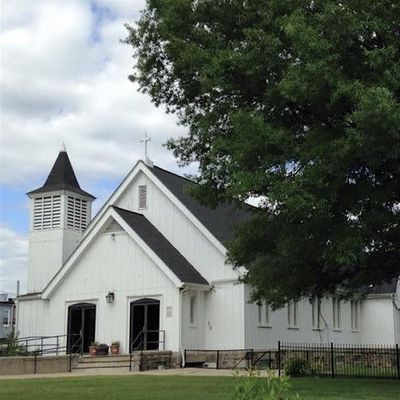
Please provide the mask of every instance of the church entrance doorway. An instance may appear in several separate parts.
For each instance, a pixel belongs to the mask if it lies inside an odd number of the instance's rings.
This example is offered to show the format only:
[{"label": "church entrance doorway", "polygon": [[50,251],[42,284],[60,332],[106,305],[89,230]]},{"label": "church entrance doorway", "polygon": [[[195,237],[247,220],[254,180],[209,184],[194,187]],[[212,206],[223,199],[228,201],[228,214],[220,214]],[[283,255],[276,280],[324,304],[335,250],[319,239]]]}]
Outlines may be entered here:
[{"label": "church entrance doorway", "polygon": [[96,305],[87,303],[72,304],[68,309],[68,335],[67,348],[69,353],[73,353],[80,352],[82,342],[82,349],[83,353],[88,353],[90,344],[95,340]]},{"label": "church entrance doorway", "polygon": [[153,299],[145,298],[130,303],[130,346],[132,350],[138,349],[151,350],[159,350],[160,302],[161,301]]}]

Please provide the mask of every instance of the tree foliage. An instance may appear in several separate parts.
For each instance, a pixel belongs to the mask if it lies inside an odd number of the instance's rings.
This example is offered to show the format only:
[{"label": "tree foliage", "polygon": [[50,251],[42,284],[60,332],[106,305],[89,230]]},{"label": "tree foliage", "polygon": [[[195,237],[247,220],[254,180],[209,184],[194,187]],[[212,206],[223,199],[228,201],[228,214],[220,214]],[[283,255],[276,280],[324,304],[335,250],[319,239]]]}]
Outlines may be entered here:
[{"label": "tree foliage", "polygon": [[206,204],[213,205],[223,202],[240,202],[252,195],[260,198],[262,210],[236,232],[235,239],[228,245],[230,260],[237,266],[244,265],[248,268],[247,280],[254,287],[254,298],[264,298],[276,307],[305,295],[320,295],[341,288],[345,295],[365,286],[389,280],[400,273],[400,2],[392,0],[148,0],[137,26],[127,26],[129,34],[125,42],[133,46],[137,62],[131,80],[138,83],[141,90],[149,94],[156,105],[165,104],[169,112],[176,112],[181,122],[189,128],[189,135],[167,143],[182,163],[200,162],[200,178],[196,196]]}]

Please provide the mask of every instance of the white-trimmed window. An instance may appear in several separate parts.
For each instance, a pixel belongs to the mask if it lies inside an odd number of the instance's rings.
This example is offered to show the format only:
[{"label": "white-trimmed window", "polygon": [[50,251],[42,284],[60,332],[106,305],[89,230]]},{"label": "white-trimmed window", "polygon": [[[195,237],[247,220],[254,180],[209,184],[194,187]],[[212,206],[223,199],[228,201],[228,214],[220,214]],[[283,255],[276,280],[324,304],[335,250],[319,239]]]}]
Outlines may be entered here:
[{"label": "white-trimmed window", "polygon": [[360,300],[352,300],[351,303],[351,329],[354,331],[358,331],[360,328],[360,318],[361,308],[361,304]]},{"label": "white-trimmed window", "polygon": [[332,299],[332,303],[333,323],[333,329],[341,329],[341,302],[339,298],[335,297],[333,297]]},{"label": "white-trimmed window", "polygon": [[319,297],[315,296],[316,297],[313,297],[311,302],[312,310],[312,328],[316,330],[320,330],[321,328],[321,300]]},{"label": "white-trimmed window", "polygon": [[147,207],[147,186],[145,185],[141,185],[139,186],[138,187],[138,209],[146,209]]},{"label": "white-trimmed window", "polygon": [[61,226],[61,195],[51,196],[39,197],[34,199],[33,222],[33,230],[40,230],[60,228]]},{"label": "white-trimmed window", "polygon": [[2,323],[3,327],[9,327],[11,323],[11,310],[9,309],[4,309],[2,315]]},{"label": "white-trimmed window", "polygon": [[297,301],[293,301],[289,303],[287,307],[287,317],[288,327],[291,328],[297,328],[298,326],[298,303]]},{"label": "white-trimmed window", "polygon": [[262,327],[265,326],[270,326],[270,308],[267,304],[263,304],[259,303],[258,305],[257,303],[257,314],[258,326]]},{"label": "white-trimmed window", "polygon": [[86,229],[88,221],[87,220],[87,200],[86,200],[71,196],[68,196],[67,203],[67,227],[71,229],[84,231]]},{"label": "white-trimmed window", "polygon": [[196,324],[196,295],[192,295],[190,296],[189,305],[189,320],[190,326],[195,326]]}]

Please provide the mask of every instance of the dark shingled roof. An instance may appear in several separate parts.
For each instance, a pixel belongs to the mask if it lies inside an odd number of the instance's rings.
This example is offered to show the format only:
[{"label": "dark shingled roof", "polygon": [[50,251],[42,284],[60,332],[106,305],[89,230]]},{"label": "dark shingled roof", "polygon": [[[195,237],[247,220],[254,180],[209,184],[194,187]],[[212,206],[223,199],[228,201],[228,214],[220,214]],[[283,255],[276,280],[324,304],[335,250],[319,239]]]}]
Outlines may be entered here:
[{"label": "dark shingled roof", "polygon": [[179,252],[143,215],[116,207],[117,206],[112,206],[121,217],[157,255],[171,270],[182,282],[208,285],[208,283],[201,275]]},{"label": "dark shingled roof", "polygon": [[243,209],[239,209],[230,204],[220,205],[213,209],[202,205],[192,197],[187,188],[194,182],[165,170],[155,166],[151,170],[161,182],[166,186],[207,229],[223,244],[231,240],[233,236],[233,229],[236,224],[247,220],[252,216],[250,211],[251,206],[245,205]]},{"label": "dark shingled roof", "polygon": [[380,285],[374,286],[368,290],[368,294],[392,294],[396,292],[397,284],[398,279],[396,278],[389,282],[383,283]]},{"label": "dark shingled roof", "polygon": [[39,188],[27,193],[28,195],[31,194],[43,193],[53,191],[64,190],[68,190],[75,193],[90,197],[90,198],[94,199],[95,197],[87,192],[81,189],[76,177],[72,166],[66,151],[60,151],[47,179],[43,186]]}]

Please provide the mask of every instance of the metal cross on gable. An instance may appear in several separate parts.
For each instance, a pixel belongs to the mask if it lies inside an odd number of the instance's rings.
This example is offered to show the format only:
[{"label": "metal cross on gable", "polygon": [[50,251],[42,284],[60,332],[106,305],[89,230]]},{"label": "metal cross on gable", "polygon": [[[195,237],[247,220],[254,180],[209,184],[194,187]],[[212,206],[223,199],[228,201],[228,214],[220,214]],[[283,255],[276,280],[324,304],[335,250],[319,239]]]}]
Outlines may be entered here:
[{"label": "metal cross on gable", "polygon": [[147,161],[148,155],[148,142],[151,141],[151,138],[148,137],[146,130],[145,130],[144,134],[145,136],[143,140],[140,140],[140,143],[144,143],[145,151],[145,158]]}]

